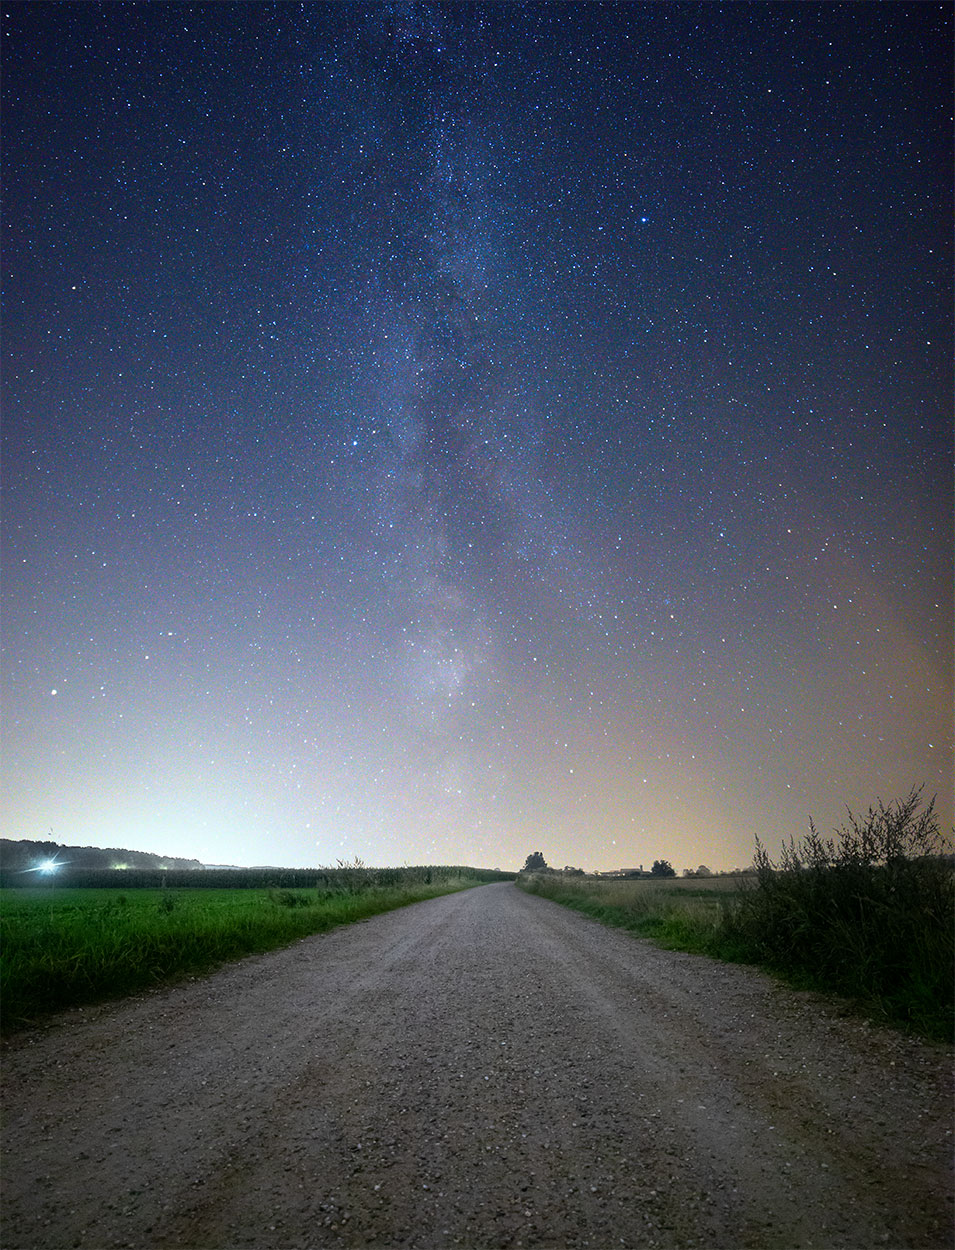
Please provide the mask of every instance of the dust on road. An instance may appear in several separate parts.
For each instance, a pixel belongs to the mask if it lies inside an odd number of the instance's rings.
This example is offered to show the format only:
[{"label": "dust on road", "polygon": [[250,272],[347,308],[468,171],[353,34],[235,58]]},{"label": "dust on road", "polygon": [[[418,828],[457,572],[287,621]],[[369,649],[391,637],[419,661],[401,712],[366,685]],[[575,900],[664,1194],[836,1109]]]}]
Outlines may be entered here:
[{"label": "dust on road", "polygon": [[209,977],[144,998],[70,1015],[6,1046],[3,1071],[2,1239],[5,1250],[113,1247],[282,1250],[325,1247],[525,1247],[780,1248],[924,1250],[952,1246],[952,1053],[842,1015],[836,1006],[779,987],[757,971],[661,950],[503,883],[416,905],[230,966]]}]

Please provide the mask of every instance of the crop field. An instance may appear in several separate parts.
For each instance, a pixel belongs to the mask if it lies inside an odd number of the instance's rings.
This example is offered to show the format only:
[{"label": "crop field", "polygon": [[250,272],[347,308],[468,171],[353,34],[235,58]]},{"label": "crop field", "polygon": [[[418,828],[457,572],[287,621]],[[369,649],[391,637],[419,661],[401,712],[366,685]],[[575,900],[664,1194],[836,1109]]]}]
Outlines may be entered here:
[{"label": "crop field", "polygon": [[[301,938],[402,906],[480,884],[489,874],[464,870],[388,870],[386,875],[369,870],[350,869],[328,876],[334,884],[310,888],[75,888],[51,885],[0,890],[0,998],[4,1032],[23,1027],[52,1011],[139,992],[190,974],[202,973],[228,960],[286,945]],[[398,877],[397,883],[379,884],[381,875]]]}]

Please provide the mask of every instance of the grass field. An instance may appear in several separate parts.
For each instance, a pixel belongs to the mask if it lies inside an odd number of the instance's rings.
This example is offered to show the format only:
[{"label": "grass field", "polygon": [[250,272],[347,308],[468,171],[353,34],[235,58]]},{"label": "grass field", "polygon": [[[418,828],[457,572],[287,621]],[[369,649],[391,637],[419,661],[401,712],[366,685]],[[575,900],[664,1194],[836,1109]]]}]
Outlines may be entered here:
[{"label": "grass field", "polygon": [[0,1000],[4,1032],[19,1029],[53,1011],[142,991],[187,975],[204,972],[231,959],[280,947],[303,937],[400,907],[482,883],[479,877],[408,871],[405,884],[379,885],[352,870],[352,886],[333,889],[100,889],[45,886],[0,890]]}]

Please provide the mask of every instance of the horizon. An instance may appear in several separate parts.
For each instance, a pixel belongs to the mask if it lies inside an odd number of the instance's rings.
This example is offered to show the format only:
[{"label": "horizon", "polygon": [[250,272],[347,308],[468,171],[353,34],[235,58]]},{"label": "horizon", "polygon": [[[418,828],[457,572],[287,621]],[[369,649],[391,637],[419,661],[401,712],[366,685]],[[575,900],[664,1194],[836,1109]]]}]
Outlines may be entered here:
[{"label": "horizon", "polygon": [[[12,839],[0,836],[0,842],[25,843],[56,846],[60,852],[91,850],[118,854],[140,854],[159,859],[180,859],[195,862],[203,869],[233,869],[238,871],[264,869],[284,869],[297,871],[328,870],[357,867],[370,870],[400,867],[417,867],[432,866],[427,864],[413,864],[406,860],[400,864],[367,864],[363,862],[349,862],[297,864],[256,863],[252,864],[214,863],[204,861],[195,856],[173,856],[145,848],[104,846],[85,844],[62,843],[52,837],[43,839]],[[482,865],[461,863],[461,867],[477,868],[507,872],[518,871],[533,852],[529,851],[517,869],[499,865]],[[546,867],[559,871],[569,867],[591,871],[581,864],[551,862],[545,854]],[[701,867],[709,868],[714,874],[744,870],[752,865],[739,865],[729,870],[711,869],[709,865],[697,864],[683,866],[694,871]],[[644,868],[642,864],[620,865],[603,871],[632,871]],[[51,865],[50,869],[69,866],[70,861],[65,860]],[[125,864],[108,865],[111,870],[121,871],[126,868]],[[47,871],[42,865],[17,871]],[[447,863],[433,866],[448,867],[457,865]],[[665,860],[665,856],[656,857]]]}]

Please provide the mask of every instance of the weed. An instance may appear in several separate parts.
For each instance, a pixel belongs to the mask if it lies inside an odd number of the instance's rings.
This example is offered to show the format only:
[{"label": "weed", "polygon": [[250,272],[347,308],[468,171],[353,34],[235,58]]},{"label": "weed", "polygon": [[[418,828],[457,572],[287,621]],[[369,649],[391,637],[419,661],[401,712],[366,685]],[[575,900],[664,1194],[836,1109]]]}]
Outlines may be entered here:
[{"label": "weed", "polygon": [[287,908],[309,907],[316,905],[316,898],[303,893],[289,890],[270,890],[268,894],[269,900],[279,906]]},{"label": "weed", "polygon": [[779,865],[773,863],[762,844],[757,843],[755,885],[743,894],[727,929],[750,958],[803,985],[835,992],[865,1004],[871,1012],[937,1037],[953,1036],[953,965],[955,961],[955,875],[943,851],[933,800],[923,809],[921,790],[914,790],[903,800],[887,807],[881,801],[862,818],[849,811],[847,823],[832,838],[822,838],[811,821],[809,834],[784,846]]}]

